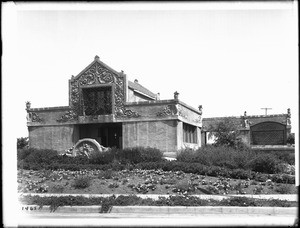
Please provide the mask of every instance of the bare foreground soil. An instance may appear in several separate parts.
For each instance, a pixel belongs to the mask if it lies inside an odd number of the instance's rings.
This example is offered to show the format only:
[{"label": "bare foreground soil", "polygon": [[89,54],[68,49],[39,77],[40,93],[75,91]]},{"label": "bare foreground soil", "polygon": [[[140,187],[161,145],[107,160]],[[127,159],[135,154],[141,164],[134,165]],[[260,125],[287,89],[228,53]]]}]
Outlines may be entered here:
[{"label": "bare foreground soil", "polygon": [[63,170],[55,171],[44,170],[40,171],[22,170],[18,170],[18,193],[53,193],[76,194],[179,194],[183,193],[188,194],[296,194],[297,190],[294,184],[287,184],[275,183],[269,180],[265,182],[259,182],[251,180],[242,180],[227,178],[221,178],[186,173],[178,171],[174,172],[171,171],[167,172],[159,170],[143,170],[103,171],[99,170],[87,171],[67,171]]}]

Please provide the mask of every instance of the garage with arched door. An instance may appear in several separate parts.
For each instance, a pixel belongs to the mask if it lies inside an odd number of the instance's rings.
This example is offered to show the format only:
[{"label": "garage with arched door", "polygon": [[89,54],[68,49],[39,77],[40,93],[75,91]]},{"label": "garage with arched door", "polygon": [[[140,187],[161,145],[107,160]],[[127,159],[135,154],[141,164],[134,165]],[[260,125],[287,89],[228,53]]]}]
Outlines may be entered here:
[{"label": "garage with arched door", "polygon": [[250,127],[251,135],[251,144],[254,145],[285,145],[286,143],[287,134],[286,129],[286,125],[280,123],[274,122],[264,122],[256,124]]}]

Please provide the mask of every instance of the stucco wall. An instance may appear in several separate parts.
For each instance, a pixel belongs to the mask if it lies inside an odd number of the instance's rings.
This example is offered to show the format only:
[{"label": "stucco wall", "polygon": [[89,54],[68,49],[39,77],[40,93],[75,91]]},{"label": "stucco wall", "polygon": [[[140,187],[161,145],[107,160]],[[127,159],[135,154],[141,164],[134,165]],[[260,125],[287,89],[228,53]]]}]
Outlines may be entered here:
[{"label": "stucco wall", "polygon": [[155,121],[135,122],[131,122],[123,123],[123,148],[133,147],[137,146],[148,147],[154,147],[159,149],[164,152],[173,152],[177,151],[177,120],[167,120],[165,121]]},{"label": "stucco wall", "polygon": [[32,126],[28,127],[29,133],[29,137],[30,147],[36,148],[39,149],[51,149],[55,150],[60,151],[60,152],[73,146],[73,138],[76,137],[76,132],[74,132],[74,127],[73,125],[69,125],[61,126],[63,125],[59,126]]}]

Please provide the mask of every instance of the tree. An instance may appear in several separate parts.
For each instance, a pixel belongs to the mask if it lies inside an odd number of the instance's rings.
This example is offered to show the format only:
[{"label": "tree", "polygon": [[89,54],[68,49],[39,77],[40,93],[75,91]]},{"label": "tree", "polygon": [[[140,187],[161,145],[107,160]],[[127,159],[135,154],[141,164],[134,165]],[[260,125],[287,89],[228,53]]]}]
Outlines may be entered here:
[{"label": "tree", "polygon": [[29,138],[27,137],[20,137],[22,138],[17,138],[17,149],[22,149],[29,146]]},{"label": "tree", "polygon": [[295,134],[294,133],[290,133],[287,138],[287,143],[290,144],[295,144]]},{"label": "tree", "polygon": [[225,118],[225,119],[217,123],[216,125],[212,126],[212,124],[209,128],[209,131],[213,133],[215,140],[214,145],[217,146],[227,146],[239,149],[244,148],[245,148],[245,145],[241,140],[239,136],[239,130],[237,125],[229,118]]}]

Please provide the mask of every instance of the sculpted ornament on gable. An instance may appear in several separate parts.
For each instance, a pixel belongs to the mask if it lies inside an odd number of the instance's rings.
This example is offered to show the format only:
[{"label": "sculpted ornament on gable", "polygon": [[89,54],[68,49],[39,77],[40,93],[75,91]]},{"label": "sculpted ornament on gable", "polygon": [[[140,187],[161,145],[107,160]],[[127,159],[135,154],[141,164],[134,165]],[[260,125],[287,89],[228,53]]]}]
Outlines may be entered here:
[{"label": "sculpted ornament on gable", "polygon": [[124,75],[123,70],[119,76],[111,72],[107,69],[103,67],[96,61],[92,66],[83,73],[81,75],[77,80],[72,76],[71,83],[71,96],[70,100],[71,102],[72,108],[77,115],[80,116],[82,111],[80,105],[80,88],[81,86],[97,84],[109,84],[114,83],[115,85],[114,95],[115,105],[114,104],[115,109],[116,117],[122,117],[126,116],[130,117],[133,116],[137,117],[138,114],[129,110],[129,111],[124,108],[124,96],[125,98],[124,91]]},{"label": "sculpted ornament on gable", "polygon": [[108,70],[104,68],[98,63],[96,62],[95,64],[90,67],[87,71],[82,74],[79,80],[80,80],[80,85],[91,85],[96,83],[97,82],[101,84],[112,83],[114,82],[114,75]]}]

